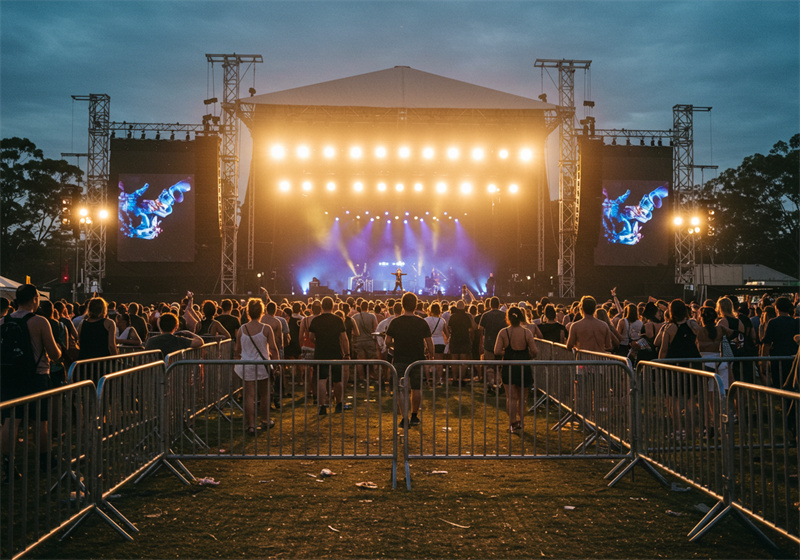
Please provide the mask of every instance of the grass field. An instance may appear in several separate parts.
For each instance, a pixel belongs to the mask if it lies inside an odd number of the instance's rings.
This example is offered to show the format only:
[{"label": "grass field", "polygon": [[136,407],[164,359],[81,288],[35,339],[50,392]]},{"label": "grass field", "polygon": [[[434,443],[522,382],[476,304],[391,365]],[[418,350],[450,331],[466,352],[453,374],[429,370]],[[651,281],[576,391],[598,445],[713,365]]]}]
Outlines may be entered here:
[{"label": "grass field", "polygon": [[[601,478],[614,464],[607,460],[415,461],[412,465],[414,487],[409,493],[401,483],[396,491],[391,489],[389,461],[206,460],[186,463],[195,476],[216,478],[218,486],[184,486],[163,469],[138,485],[128,487],[111,502],[140,529],[133,542],[125,542],[94,514],[62,543],[54,539],[31,552],[31,558],[547,558],[798,558],[797,546],[768,533],[783,548],[770,550],[730,516],[698,543],[689,543],[686,534],[702,517],[696,504],[714,505],[698,491],[677,492],[663,486],[641,470],[609,489]],[[375,482],[378,489],[362,489],[355,485],[363,481]],[[325,479],[318,476],[323,467],[338,473]]]}]

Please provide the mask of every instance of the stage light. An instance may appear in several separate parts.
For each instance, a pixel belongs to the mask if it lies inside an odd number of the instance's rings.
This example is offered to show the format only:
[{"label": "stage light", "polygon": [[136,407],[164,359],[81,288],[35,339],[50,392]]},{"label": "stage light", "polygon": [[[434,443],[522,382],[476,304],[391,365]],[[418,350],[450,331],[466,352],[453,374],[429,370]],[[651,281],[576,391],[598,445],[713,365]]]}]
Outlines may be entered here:
[{"label": "stage light", "polygon": [[501,159],[507,159],[509,155],[509,153],[507,149],[501,149],[498,154]]},{"label": "stage light", "polygon": [[98,217],[102,220],[103,220],[107,219],[109,214],[107,210],[105,209],[101,209],[98,213]]},{"label": "stage light", "polygon": [[271,146],[270,152],[272,159],[283,159],[286,154],[285,147],[279,144]]},{"label": "stage light", "polygon": [[290,184],[288,180],[281,180],[279,184],[279,189],[284,192],[288,192],[290,189]]},{"label": "stage light", "polygon": [[424,158],[427,159],[431,159],[434,157],[435,153],[433,148],[431,147],[425,147],[422,153]]},{"label": "stage light", "polygon": [[370,217],[370,222],[374,222],[375,218],[373,216],[371,219]]},{"label": "stage light", "polygon": [[360,214],[359,216],[358,214],[356,217],[357,220],[360,220],[361,218]]},{"label": "stage light", "polygon": [[299,145],[296,152],[297,153],[297,157],[301,159],[308,159],[310,156],[310,148],[306,145]]},{"label": "stage light", "polygon": [[362,157],[363,153],[362,148],[357,146],[355,146],[350,148],[350,154],[351,158],[355,159],[359,159]]},{"label": "stage light", "polygon": [[306,192],[310,192],[312,189],[312,185],[310,181],[304,181],[302,184],[302,190]]},{"label": "stage light", "polygon": [[471,183],[467,182],[463,182],[460,186],[461,193],[464,194],[470,194],[472,190],[472,186]]},{"label": "stage light", "polygon": [[682,226],[683,222],[683,218],[680,216],[676,216],[673,220],[673,224],[678,227]]},{"label": "stage light", "polygon": [[697,226],[700,224],[700,220],[699,217],[695,216],[693,216],[690,220],[690,224],[693,226]]},{"label": "stage light", "polygon": [[533,156],[533,153],[531,149],[527,148],[524,148],[520,150],[520,160],[523,161],[531,161]]},{"label": "stage light", "polygon": [[427,211],[426,210],[425,215],[429,215],[430,213],[431,212]]},{"label": "stage light", "polygon": [[488,185],[487,189],[490,194],[492,194],[496,193],[498,189],[494,183]]},{"label": "stage light", "polygon": [[371,213],[368,211],[363,212],[366,214],[364,215],[368,215]]},{"label": "stage light", "polygon": [[459,221],[458,217],[457,219],[456,217],[454,221],[458,223]]},{"label": "stage light", "polygon": [[404,184],[402,183],[397,183],[395,186],[396,191],[398,192],[402,192],[404,189]]},{"label": "stage light", "polygon": [[385,191],[386,191],[387,186],[386,185],[384,182],[379,182],[377,186],[378,190],[382,192]]},{"label": "stage light", "polygon": [[400,219],[398,218],[400,217],[396,215],[394,218],[396,220]]},{"label": "stage light", "polygon": [[408,220],[406,219],[404,219],[403,222],[404,224],[408,224]]},{"label": "stage light", "polygon": [[418,216],[414,216],[414,220],[419,220],[419,217]]},{"label": "stage light", "polygon": [[363,183],[359,181],[356,181],[353,186],[354,190],[357,192],[362,192],[363,190]]},{"label": "stage light", "polygon": [[385,211],[384,215],[387,216],[389,215],[389,212],[387,211]]},{"label": "stage light", "polygon": [[326,184],[326,189],[329,191],[335,191],[336,187],[335,182],[331,181]]},{"label": "stage light", "polygon": [[350,213],[349,209],[348,211],[347,209],[345,212],[346,215],[349,215]]},{"label": "stage light", "polygon": [[474,148],[472,151],[472,156],[473,160],[478,161],[482,161],[484,158],[484,154],[485,156],[484,150],[481,148]]},{"label": "stage light", "polygon": [[414,190],[417,192],[421,192],[423,189],[423,185],[420,183],[418,182],[414,184]]},{"label": "stage light", "polygon": [[452,147],[447,150],[447,155],[449,159],[453,160],[458,159],[459,155],[459,151],[457,147]]},{"label": "stage light", "polygon": [[326,146],[323,150],[323,154],[325,158],[332,159],[335,155],[335,150],[333,146]]},{"label": "stage light", "polygon": [[339,216],[335,217],[335,221],[339,222],[337,221],[339,221],[339,217],[337,217]]},{"label": "stage light", "polygon": [[407,210],[405,213],[405,216],[409,216],[410,214]]},{"label": "stage light", "polygon": [[387,152],[386,148],[382,146],[378,146],[375,150],[375,156],[378,158],[385,158],[387,154]]},{"label": "stage light", "polygon": [[410,150],[407,146],[403,146],[399,148],[398,153],[399,157],[403,159],[406,159],[410,157]]},{"label": "stage light", "polygon": [[436,191],[439,193],[446,193],[447,189],[447,187],[446,183],[442,182],[438,182],[436,185]]},{"label": "stage light", "polygon": [[518,192],[519,188],[517,184],[516,183],[512,183],[509,187],[509,192],[516,194]]}]

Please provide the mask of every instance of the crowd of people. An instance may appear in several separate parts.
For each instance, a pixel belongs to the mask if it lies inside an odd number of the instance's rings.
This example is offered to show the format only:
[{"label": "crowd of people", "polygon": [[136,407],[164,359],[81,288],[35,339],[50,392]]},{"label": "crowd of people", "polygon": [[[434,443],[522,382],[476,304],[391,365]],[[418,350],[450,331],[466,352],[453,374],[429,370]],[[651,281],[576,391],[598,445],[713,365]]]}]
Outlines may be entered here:
[{"label": "crowd of people", "polygon": [[[620,301],[614,288],[604,302],[587,295],[570,304],[556,303],[543,296],[539,301],[502,301],[500,297],[421,300],[408,291],[399,298],[334,297],[273,300],[263,287],[258,298],[195,302],[191,291],[179,301],[142,305],[136,302],[118,303],[95,296],[83,303],[41,300],[35,286],[28,284],[19,287],[14,305],[2,297],[2,324],[24,324],[30,337],[36,379],[28,384],[4,366],[2,378],[2,401],[67,383],[66,371],[72,361],[115,355],[123,347],[161,350],[165,354],[202,345],[206,341],[233,339],[236,360],[388,360],[402,378],[410,364],[419,360],[454,360],[453,367],[438,365],[409,371],[410,403],[400,403],[403,430],[420,424],[421,389],[446,384],[480,383],[489,392],[505,391],[510,433],[521,432],[527,390],[532,384],[530,367],[512,363],[536,358],[536,338],[583,350],[612,353],[627,357],[632,363],[659,358],[695,360],[723,356],[784,356],[779,363],[760,362],[757,368],[708,361],[703,367],[717,373],[723,393],[735,379],[797,390],[797,379],[788,376],[800,339],[799,295],[741,300],[733,295],[697,303],[675,299],[669,302],[652,297],[644,301]],[[345,393],[353,371],[367,382],[388,383],[388,378],[379,379],[377,365],[354,368],[330,363],[323,367],[300,367],[308,398],[314,398],[319,416],[346,411]],[[234,369],[243,381],[246,427],[251,434],[274,425],[269,416],[270,402],[280,405],[286,369],[244,364]],[[503,367],[468,367],[460,362],[471,360],[499,360],[511,362]],[[12,429],[4,417],[3,442]]]}]

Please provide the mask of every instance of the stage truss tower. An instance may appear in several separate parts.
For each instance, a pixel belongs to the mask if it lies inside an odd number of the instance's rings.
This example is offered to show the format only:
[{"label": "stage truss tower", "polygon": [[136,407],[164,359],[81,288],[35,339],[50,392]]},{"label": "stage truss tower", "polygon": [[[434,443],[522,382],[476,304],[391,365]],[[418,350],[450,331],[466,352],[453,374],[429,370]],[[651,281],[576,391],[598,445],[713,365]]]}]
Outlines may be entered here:
[{"label": "stage truss tower", "polygon": [[[236,293],[237,255],[239,154],[239,131],[237,109],[242,76],[256,63],[264,62],[261,55],[244,55],[243,54],[205,54],[210,67],[218,63],[222,65],[223,75],[222,125],[220,156],[220,177],[218,187],[218,207],[219,221],[222,239],[221,264],[221,294],[228,295]],[[242,71],[242,64],[251,65]]]},{"label": "stage truss tower", "polygon": [[575,69],[589,70],[591,60],[547,59],[537,59],[534,66],[538,68],[554,68],[558,70],[558,89],[559,95],[558,112],[560,124],[559,133],[559,253],[558,268],[560,297],[575,298],[575,250],[579,218],[580,184],[580,174],[578,154],[577,133],[575,124],[574,79]]},{"label": "stage truss tower", "polygon": [[[694,182],[694,167],[693,118],[694,112],[709,112],[712,107],[698,107],[691,105],[674,105],[673,110],[673,191],[675,198],[676,214],[680,215],[695,214],[697,209],[697,187]],[[695,281],[695,236],[691,235],[686,228],[676,228],[675,235],[675,283],[694,290]]]},{"label": "stage truss tower", "polygon": [[[87,95],[73,95],[71,99],[89,102],[89,119],[86,186],[86,202],[92,215],[96,215],[99,210],[106,207],[106,190],[109,179],[109,138],[110,96],[106,94],[91,94]],[[106,226],[104,220],[95,220],[85,228],[85,254],[83,270],[83,284],[85,293],[102,292],[102,285],[106,268]]]}]

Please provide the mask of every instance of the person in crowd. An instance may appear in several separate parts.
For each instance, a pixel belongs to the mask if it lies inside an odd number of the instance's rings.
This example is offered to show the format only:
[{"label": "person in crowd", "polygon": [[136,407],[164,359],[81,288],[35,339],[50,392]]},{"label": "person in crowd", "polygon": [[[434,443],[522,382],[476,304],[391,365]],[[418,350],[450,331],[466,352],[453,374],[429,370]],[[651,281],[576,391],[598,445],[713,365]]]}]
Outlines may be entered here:
[{"label": "person in crowd", "polygon": [[131,324],[130,314],[126,312],[118,312],[115,319],[116,327],[116,344],[123,346],[142,346],[142,340],[136,330]]},{"label": "person in crowd", "polygon": [[128,312],[131,326],[133,327],[141,340],[144,341],[147,339],[149,332],[147,321],[143,315],[142,307],[136,302],[131,302],[128,308]]},{"label": "person in crowd", "polygon": [[199,321],[195,327],[195,333],[202,337],[206,337],[215,340],[232,338],[230,334],[215,317],[217,310],[217,306],[213,301],[205,300],[202,306],[202,310],[203,318]]},{"label": "person in crowd", "polygon": [[[446,336],[449,342],[450,355],[453,360],[460,361],[470,360],[471,355],[471,337],[472,333],[476,328],[472,315],[466,312],[466,308],[464,300],[460,298],[457,302],[448,321],[446,321]],[[465,382],[464,376],[465,366],[459,364],[454,375],[454,382],[458,384]]]},{"label": "person in crowd", "polygon": [[117,355],[115,336],[116,332],[116,326],[112,320],[106,317],[106,301],[100,297],[93,297],[88,301],[86,317],[78,327],[79,341],[79,359],[84,360],[93,358]]},{"label": "person in crowd", "polygon": [[[249,435],[256,435],[259,427],[256,423],[256,410],[258,410],[262,429],[268,429],[274,426],[274,421],[270,419],[271,388],[270,379],[270,366],[266,364],[237,364],[233,370],[243,381],[244,418],[246,430]],[[237,333],[233,358],[245,361],[266,361],[272,359],[278,355],[273,329],[262,322],[264,311],[264,304],[259,298],[251,298],[247,303],[248,322],[242,325]]]},{"label": "person in crowd", "polygon": [[216,316],[216,320],[220,323],[231,336],[231,337],[235,337],[238,330],[241,324],[240,319],[232,315],[233,307],[233,300],[226,298],[220,302],[221,313]]},{"label": "person in crowd", "polygon": [[[446,335],[446,324],[441,315],[441,306],[439,302],[434,301],[428,308],[428,315],[425,319],[431,331],[431,336],[434,347],[434,351],[433,358],[438,361],[443,361],[445,358],[445,347],[447,342]],[[431,385],[441,385],[443,382],[442,378],[443,364],[438,364],[431,370]]]},{"label": "person in crowd", "polygon": [[165,357],[171,353],[190,348],[200,348],[203,344],[203,340],[193,332],[188,330],[184,330],[178,331],[179,322],[176,314],[169,312],[162,313],[158,320],[158,327],[161,333],[148,338],[145,344],[145,350],[161,350]]},{"label": "person in crowd", "polygon": [[611,329],[604,321],[599,320],[595,316],[597,306],[594,298],[590,296],[583,296],[580,301],[580,308],[582,312],[582,318],[571,324],[566,345],[568,349],[574,349],[601,352],[607,352],[613,349]]},{"label": "person in crowd", "polygon": [[771,363],[771,367],[768,373],[768,383],[775,388],[781,388],[788,377],[792,366],[792,359],[798,351],[798,344],[793,338],[800,333],[800,318],[794,316],[794,307],[791,301],[786,297],[778,297],[774,304],[778,315],[767,323],[762,341],[761,355],[786,357],[786,359]]},{"label": "person in crowd", "polygon": [[[2,400],[11,400],[47,390],[51,387],[50,368],[51,361],[59,361],[61,353],[48,320],[44,317],[35,314],[40,304],[39,292],[34,284],[23,284],[17,287],[15,298],[17,309],[2,317],[0,324],[15,322],[27,331],[33,360],[30,365],[31,370],[9,370],[8,356],[0,356],[6,364],[0,377],[0,393]],[[49,467],[47,451],[49,445],[48,428],[48,420],[50,412],[47,399],[38,406],[8,408],[3,410],[0,420],[2,424],[0,431],[0,450],[3,456],[7,479],[19,476],[8,460],[12,443],[16,439],[18,430],[26,412],[34,419],[37,412],[40,425],[38,440],[39,444],[39,461],[42,468]]]},{"label": "person in crowd", "polygon": [[77,305],[77,309],[72,319],[73,324],[77,330],[81,323],[85,319],[86,313],[86,302]]},{"label": "person in crowd", "polygon": [[[489,297],[489,310],[481,316],[478,326],[483,330],[483,360],[496,360],[500,359],[494,353],[494,348],[497,341],[497,336],[506,324],[506,314],[500,311],[500,298],[496,296]],[[496,374],[497,367],[487,365],[484,369],[486,377],[486,383],[490,389],[496,390],[500,384]]]},{"label": "person in crowd", "polygon": [[[503,361],[528,361],[538,356],[532,332],[522,326],[524,314],[519,307],[510,307],[506,314],[507,327],[503,328],[498,334],[493,351],[496,356],[501,356]],[[526,365],[503,365],[502,379],[506,394],[507,413],[509,417],[509,433],[521,434],[523,429],[523,421],[526,404],[526,396],[533,383],[533,377],[531,367]]]},{"label": "person in crowd", "polygon": [[63,361],[69,344],[69,335],[65,326],[58,319],[58,315],[52,302],[48,300],[41,300],[38,307],[37,314],[45,318],[48,322],[54,338],[61,353],[61,357],[58,359],[50,360],[50,387],[57,388],[67,384],[66,368]]},{"label": "person in crowd", "polygon": [[292,305],[287,320],[289,331],[289,342],[284,349],[284,353],[287,359],[300,359],[302,355],[300,332],[300,324],[304,317],[301,313],[302,309],[301,303],[296,301]]},{"label": "person in crowd", "polygon": [[562,324],[558,322],[557,318],[556,307],[552,304],[546,304],[543,311],[544,317],[542,322],[538,324],[539,329],[542,334],[543,339],[556,343],[564,344],[566,341],[566,329]]},{"label": "person in crowd", "polygon": [[618,350],[621,339],[621,336],[611,322],[607,310],[601,307],[596,309],[595,317],[599,320],[603,321],[609,328],[611,334],[612,344],[611,352],[617,352]]},{"label": "person in crowd", "polygon": [[[312,299],[310,306],[306,311],[308,315],[304,316],[300,323],[299,337],[301,345],[301,359],[306,360],[313,360],[315,352],[315,343],[309,332],[309,327],[314,318],[321,313],[320,300]],[[309,367],[301,367],[306,384],[306,398],[316,398],[317,392],[317,383],[314,373],[315,368]]]},{"label": "person in crowd", "polygon": [[[400,413],[404,416],[398,427],[405,430],[421,423],[418,415],[421,404],[421,384],[422,368],[416,367],[407,372],[408,366],[413,363],[434,356],[435,350],[429,325],[425,320],[415,315],[417,300],[416,295],[410,292],[405,292],[401,298],[402,313],[389,324],[386,333],[386,346],[394,349],[394,359],[393,363],[398,376],[402,381],[404,387],[400,389],[397,401]],[[406,387],[410,390],[410,404],[405,401]],[[410,413],[410,417],[406,417],[406,408]]]},{"label": "person in crowd", "polygon": [[638,309],[635,304],[631,303],[624,308],[624,312],[617,324],[617,332],[620,336],[620,344],[617,353],[622,356],[628,356],[630,352],[630,347],[631,341],[636,340],[641,337],[641,329],[643,324],[639,317]]},{"label": "person in crowd", "polygon": [[[355,323],[358,329],[358,333],[355,337],[353,344],[356,359],[361,360],[373,360],[378,359],[378,346],[375,333],[377,329],[378,321],[374,314],[369,312],[369,302],[363,299],[360,304],[360,311],[352,315],[352,319]],[[376,378],[376,366],[366,366],[367,372],[363,371],[364,366],[358,366],[362,369],[361,374],[368,384],[370,378]]]},{"label": "person in crowd", "polygon": [[[322,312],[312,320],[308,328],[308,337],[314,345],[314,360],[337,360],[350,359],[349,346],[344,321],[333,313],[334,301],[329,295],[322,299],[320,306]],[[331,397],[336,400],[335,412],[343,412],[344,386],[342,375],[342,366],[338,364],[316,366],[317,396],[320,417],[328,414],[328,405],[332,401]]]},{"label": "person in crowd", "polygon": [[[724,329],[717,325],[718,315],[717,311],[711,307],[703,306],[699,310],[701,327],[697,331],[697,337],[696,342],[698,350],[703,358],[714,357],[720,357],[720,348],[722,339],[724,335]],[[707,371],[715,372],[719,382],[721,394],[724,395],[729,386],[728,373],[729,372],[728,363],[724,362],[703,362],[703,368]]]}]

